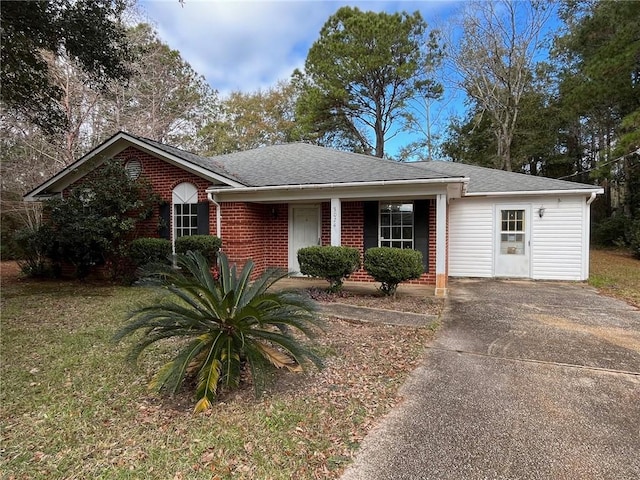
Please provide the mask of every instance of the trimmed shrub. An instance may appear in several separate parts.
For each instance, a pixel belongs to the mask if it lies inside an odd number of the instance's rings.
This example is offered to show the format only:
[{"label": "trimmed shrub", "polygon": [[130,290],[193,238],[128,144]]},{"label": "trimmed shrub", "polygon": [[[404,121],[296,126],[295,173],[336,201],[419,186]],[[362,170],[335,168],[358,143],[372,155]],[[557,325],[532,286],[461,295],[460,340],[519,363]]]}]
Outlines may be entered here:
[{"label": "trimmed shrub", "polygon": [[380,290],[387,295],[395,295],[398,285],[405,281],[419,278],[423,271],[422,258],[422,253],[418,251],[414,250],[384,247],[369,248],[365,253],[364,260],[364,265],[365,269],[376,281],[381,283]]},{"label": "trimmed shrub", "polygon": [[352,273],[360,268],[360,255],[358,249],[353,247],[335,246],[311,246],[298,250],[297,256],[300,267],[300,271],[302,274],[325,279],[330,283],[329,290],[335,292],[341,290],[344,279],[348,278]]},{"label": "trimmed shrub", "polygon": [[129,247],[129,256],[133,263],[138,267],[153,263],[170,263],[169,258],[172,252],[171,242],[169,240],[158,238],[139,238],[132,241]]},{"label": "trimmed shrub", "polygon": [[194,235],[177,238],[175,242],[176,254],[185,254],[189,251],[202,253],[205,258],[213,264],[215,263],[217,257],[217,253],[220,249],[222,242],[220,238],[216,236],[206,235]]}]

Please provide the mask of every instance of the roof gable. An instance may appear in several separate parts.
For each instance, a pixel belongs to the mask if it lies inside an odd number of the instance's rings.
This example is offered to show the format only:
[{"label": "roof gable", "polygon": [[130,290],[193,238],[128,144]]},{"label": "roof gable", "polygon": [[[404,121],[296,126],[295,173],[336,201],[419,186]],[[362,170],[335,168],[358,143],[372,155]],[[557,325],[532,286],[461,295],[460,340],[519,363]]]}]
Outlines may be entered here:
[{"label": "roof gable", "polygon": [[219,182],[231,186],[242,186],[243,184],[225,171],[222,167],[216,168],[215,164],[201,164],[197,160],[202,158],[174,147],[170,147],[154,141],[128,134],[124,132],[118,132],[73,163],[25,195],[23,199],[32,201],[60,193],[67,187],[80,179],[103,163],[131,146],[138,148],[171,163],[213,182]]}]

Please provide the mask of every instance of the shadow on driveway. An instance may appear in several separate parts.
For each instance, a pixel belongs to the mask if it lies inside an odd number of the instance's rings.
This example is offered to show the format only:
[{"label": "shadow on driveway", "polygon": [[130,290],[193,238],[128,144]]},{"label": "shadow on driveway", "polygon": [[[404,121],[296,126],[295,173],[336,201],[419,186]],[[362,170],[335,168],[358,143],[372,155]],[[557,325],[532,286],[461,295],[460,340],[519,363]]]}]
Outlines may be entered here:
[{"label": "shadow on driveway", "polygon": [[366,438],[354,463],[344,474],[343,480],[378,479],[640,479],[640,312],[620,301],[602,296],[586,285],[543,282],[466,280],[454,282],[443,318],[443,328],[426,354],[423,365],[414,372],[401,391],[404,399]]}]

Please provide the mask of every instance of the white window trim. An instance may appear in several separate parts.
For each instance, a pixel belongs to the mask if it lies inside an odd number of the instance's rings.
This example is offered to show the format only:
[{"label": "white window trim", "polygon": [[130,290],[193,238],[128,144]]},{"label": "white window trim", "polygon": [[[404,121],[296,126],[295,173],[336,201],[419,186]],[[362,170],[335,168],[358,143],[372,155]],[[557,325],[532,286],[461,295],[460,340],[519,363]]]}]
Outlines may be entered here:
[{"label": "white window trim", "polygon": [[[409,200],[407,201],[382,201],[378,202],[378,247],[382,246],[383,241],[391,243],[398,241],[402,243],[411,241],[411,245],[410,249],[415,249],[415,204],[413,200]],[[392,204],[402,205],[409,204],[412,206],[411,213],[412,217],[411,230],[411,238],[406,240],[401,233],[401,239],[393,239],[391,234],[393,226],[390,222],[389,227],[390,237],[387,239],[383,239],[382,234],[382,209],[384,205],[389,205]],[[404,225],[400,225],[401,231],[406,227]],[[399,247],[391,247],[395,249]]]}]

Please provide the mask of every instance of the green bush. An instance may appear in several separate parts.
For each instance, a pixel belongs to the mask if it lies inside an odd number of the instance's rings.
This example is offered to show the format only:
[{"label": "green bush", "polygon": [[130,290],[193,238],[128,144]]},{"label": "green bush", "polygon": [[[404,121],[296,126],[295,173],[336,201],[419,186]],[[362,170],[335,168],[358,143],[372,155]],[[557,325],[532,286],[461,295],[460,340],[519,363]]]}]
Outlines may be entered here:
[{"label": "green bush", "polygon": [[46,224],[36,228],[25,228],[16,232],[14,236],[14,241],[16,248],[16,253],[19,258],[18,263],[23,274],[32,277],[36,277],[45,276],[50,273],[47,257],[51,248],[51,241],[52,235],[50,230]]},{"label": "green bush", "polygon": [[67,195],[46,201],[44,205],[45,222],[51,230],[52,246],[48,254],[54,264],[70,264],[75,268],[75,277],[82,278],[88,275],[96,266],[109,265],[112,278],[116,279],[121,273],[122,260],[126,258],[130,238],[138,223],[151,217],[158,199],[148,180],[141,178],[135,181],[129,177],[122,164],[109,159],[100,169],[93,172],[80,182],[74,185]]},{"label": "green bush", "polygon": [[633,254],[636,258],[640,259],[640,218],[631,223],[626,232],[626,237],[627,243],[631,250]]},{"label": "green bush", "polygon": [[369,248],[365,253],[364,260],[364,266],[366,270],[376,281],[381,283],[381,291],[387,295],[395,295],[398,285],[403,282],[409,280],[419,278],[423,271],[422,260],[422,253],[418,251],[414,250],[384,247]]},{"label": "green bush", "polygon": [[185,254],[189,251],[202,253],[205,258],[212,263],[215,263],[217,257],[217,253],[220,249],[222,243],[221,239],[215,236],[207,235],[194,235],[177,238],[175,242],[176,254]]},{"label": "green bush", "polygon": [[133,263],[138,267],[153,263],[169,263],[169,257],[171,256],[172,250],[171,242],[167,239],[155,238],[139,238],[132,241],[129,247],[129,256]]},{"label": "green bush", "polygon": [[624,215],[613,215],[613,216],[600,220],[598,223],[594,224],[593,231],[593,242],[595,245],[606,246],[616,246],[625,243],[625,235],[630,219]]},{"label": "green bush", "polygon": [[341,290],[344,279],[349,277],[352,273],[360,268],[360,255],[358,249],[352,247],[336,246],[311,246],[298,250],[297,255],[301,273],[305,275],[326,279],[330,284],[329,290],[334,292]]}]

